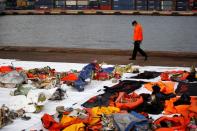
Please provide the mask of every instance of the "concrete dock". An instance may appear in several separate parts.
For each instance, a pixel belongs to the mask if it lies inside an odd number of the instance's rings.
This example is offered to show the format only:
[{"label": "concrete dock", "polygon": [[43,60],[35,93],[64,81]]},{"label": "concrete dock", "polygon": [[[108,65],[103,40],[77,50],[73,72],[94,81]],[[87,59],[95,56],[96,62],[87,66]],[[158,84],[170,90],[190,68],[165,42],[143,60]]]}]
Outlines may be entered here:
[{"label": "concrete dock", "polygon": [[149,57],[147,61],[144,61],[144,58],[139,55],[137,56],[137,60],[133,61],[129,60],[129,59],[131,55],[131,51],[129,50],[105,49],[91,49],[69,48],[53,48],[47,47],[49,48],[43,47],[23,47],[5,46],[1,46],[0,49],[0,55],[2,59],[16,59],[30,61],[38,61],[59,62],[84,63],[88,63],[95,59],[96,59],[100,62],[105,62],[109,64],[126,64],[131,63],[136,64],[142,66],[172,66],[189,67],[193,65],[197,66],[197,53],[185,52],[169,52],[147,51],[147,53]]}]

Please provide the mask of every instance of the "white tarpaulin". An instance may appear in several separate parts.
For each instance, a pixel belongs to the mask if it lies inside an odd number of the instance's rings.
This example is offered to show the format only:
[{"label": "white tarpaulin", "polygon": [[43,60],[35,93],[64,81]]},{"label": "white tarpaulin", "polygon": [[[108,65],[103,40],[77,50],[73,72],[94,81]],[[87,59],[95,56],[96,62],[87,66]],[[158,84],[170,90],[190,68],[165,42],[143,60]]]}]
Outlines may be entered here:
[{"label": "white tarpaulin", "polygon": [[[102,81],[100,81],[92,80],[91,83],[86,86],[84,91],[83,92],[79,92],[75,89],[69,86],[65,85],[63,85],[67,92],[68,97],[61,101],[47,101],[42,112],[37,114],[35,113],[27,113],[27,116],[31,116],[31,119],[27,121],[21,120],[20,118],[16,119],[13,123],[2,128],[3,131],[21,130],[25,129],[28,130],[38,130],[43,129],[42,124],[40,119],[44,113],[53,114],[56,112],[56,107],[59,106],[71,107],[75,108],[79,108],[82,106],[79,106],[90,98],[96,95],[103,93],[102,88],[103,90],[103,86],[111,86],[115,84],[116,83],[112,83],[112,80]],[[15,67],[21,67],[26,70],[29,69],[36,68],[40,68],[48,66],[55,69],[56,71],[60,72],[64,71],[68,71],[72,69],[80,71],[86,64],[73,63],[69,63],[47,62],[24,61],[10,60],[0,59],[0,66],[5,65],[12,65]],[[15,96],[10,96],[10,91],[12,91],[15,89],[1,88],[0,89],[0,105],[5,104],[9,107],[10,106],[14,103],[20,102],[21,101],[14,97],[17,97]],[[185,70],[189,71],[189,68],[177,67],[171,67],[149,66],[140,67],[140,65],[139,68],[140,72],[143,72],[144,70],[149,71],[156,71],[163,72],[161,71],[180,70]],[[143,87],[135,91],[138,93],[151,93]],[[125,73],[122,78],[123,79],[128,79],[128,77],[135,75],[131,73]],[[155,82],[157,81],[161,78],[159,77],[156,78],[151,80],[145,80],[143,81],[148,81]],[[160,117],[159,115],[153,117],[156,117],[154,118]],[[113,66],[111,65],[105,65],[108,66]],[[101,89],[101,91],[97,91]]]}]

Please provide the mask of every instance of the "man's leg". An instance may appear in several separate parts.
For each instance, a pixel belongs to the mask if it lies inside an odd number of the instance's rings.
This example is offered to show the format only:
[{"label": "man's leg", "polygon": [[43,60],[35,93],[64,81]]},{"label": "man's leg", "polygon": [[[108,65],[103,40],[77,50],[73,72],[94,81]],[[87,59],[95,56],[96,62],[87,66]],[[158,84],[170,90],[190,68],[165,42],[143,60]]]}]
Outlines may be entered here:
[{"label": "man's leg", "polygon": [[142,56],[147,57],[147,55],[139,46],[138,50]]},{"label": "man's leg", "polygon": [[146,61],[148,57],[146,53],[140,48],[140,45],[141,41],[139,44],[138,50],[141,55],[145,57],[145,59]]},{"label": "man's leg", "polygon": [[136,59],[137,52],[139,48],[139,44],[136,40],[134,43],[134,47],[132,57],[131,59],[134,60]]}]

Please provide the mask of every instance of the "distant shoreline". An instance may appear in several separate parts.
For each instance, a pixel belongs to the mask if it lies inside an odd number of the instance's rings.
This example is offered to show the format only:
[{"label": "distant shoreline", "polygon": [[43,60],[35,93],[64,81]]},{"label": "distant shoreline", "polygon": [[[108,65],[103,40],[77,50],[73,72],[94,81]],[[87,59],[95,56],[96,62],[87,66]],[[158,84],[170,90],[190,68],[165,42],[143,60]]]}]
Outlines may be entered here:
[{"label": "distant shoreline", "polygon": [[197,12],[191,11],[144,11],[120,10],[70,10],[52,9],[49,9],[45,10],[2,10],[4,11],[0,12],[0,15],[142,15],[159,16],[197,16]]}]

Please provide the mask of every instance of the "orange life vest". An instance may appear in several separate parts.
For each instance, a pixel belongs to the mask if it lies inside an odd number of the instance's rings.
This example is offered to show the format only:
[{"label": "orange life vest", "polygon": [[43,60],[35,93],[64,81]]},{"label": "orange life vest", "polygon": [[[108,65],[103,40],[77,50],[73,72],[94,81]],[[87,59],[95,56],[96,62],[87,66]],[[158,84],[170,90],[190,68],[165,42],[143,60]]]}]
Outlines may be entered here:
[{"label": "orange life vest", "polygon": [[138,106],[142,103],[143,103],[143,99],[142,96],[140,96],[135,93],[130,94],[128,95],[124,92],[120,92],[118,98],[117,98],[115,103],[116,107],[120,108],[121,109],[132,109]]},{"label": "orange life vest", "polygon": [[160,81],[158,82],[152,82],[145,84],[144,85],[145,88],[151,91],[153,91],[152,87],[155,85],[159,86],[160,87],[160,91],[165,94],[175,93],[174,92],[174,90],[175,82],[169,82],[171,81],[167,82],[164,82]]},{"label": "orange life vest", "polygon": [[188,123],[186,123],[184,117],[168,117],[162,116],[164,117],[161,117],[154,122],[154,124],[158,125],[162,122],[171,122],[172,126],[171,124],[171,127],[162,127],[155,130],[157,131],[165,131],[163,130],[168,131],[176,131],[174,130],[179,131],[185,131],[186,127]]}]

